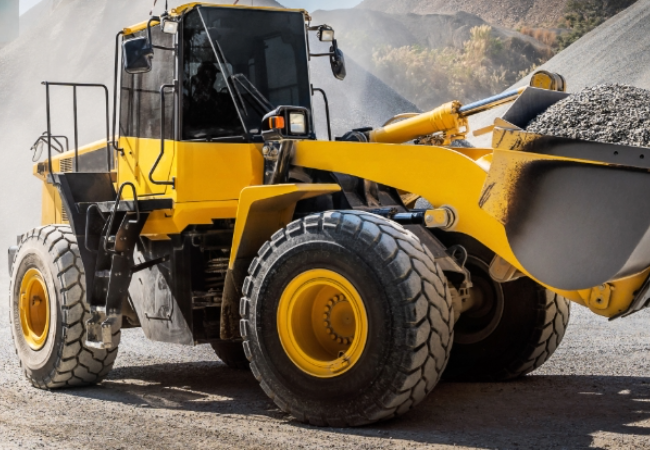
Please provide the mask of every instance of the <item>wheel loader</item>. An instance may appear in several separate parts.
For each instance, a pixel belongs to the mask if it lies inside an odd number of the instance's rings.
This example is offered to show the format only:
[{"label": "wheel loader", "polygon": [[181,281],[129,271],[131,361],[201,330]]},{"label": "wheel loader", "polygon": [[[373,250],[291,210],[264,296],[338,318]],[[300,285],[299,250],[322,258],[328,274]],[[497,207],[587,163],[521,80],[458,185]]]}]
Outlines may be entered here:
[{"label": "wheel loader", "polygon": [[[43,182],[42,225],[22,235],[9,251],[11,320],[15,346],[27,379],[37,388],[54,389],[96,384],[109,374],[117,356],[122,329],[139,327],[151,340],[186,345],[210,344],[225,365],[249,370],[278,408],[300,421],[319,426],[358,426],[404,414],[426,398],[441,379],[506,381],[529,373],[547,361],[563,339],[572,301],[610,319],[629,315],[648,306],[650,263],[650,206],[647,150],[527,133],[526,124],[567,95],[562,76],[538,71],[527,87],[468,105],[452,102],[425,113],[400,114],[381,126],[351,130],[340,137],[316,139],[315,117],[331,118],[326,93],[310,83],[310,58],[329,57],[334,77],[345,78],[345,60],[330,26],[313,24],[306,11],[190,2],[121,31],[116,36],[113,96],[106,85],[46,81],[47,129],[34,146],[34,175]],[[84,146],[78,144],[77,96],[92,89],[105,96],[106,140]],[[510,107],[492,126],[474,133],[493,133],[492,149],[459,145],[469,133],[468,116],[505,103]],[[74,113],[73,147],[52,129],[51,90],[72,90]],[[314,110],[314,96],[323,97],[325,108]],[[417,198],[426,199],[426,208],[415,208]],[[315,43],[330,51],[314,51]]]}]

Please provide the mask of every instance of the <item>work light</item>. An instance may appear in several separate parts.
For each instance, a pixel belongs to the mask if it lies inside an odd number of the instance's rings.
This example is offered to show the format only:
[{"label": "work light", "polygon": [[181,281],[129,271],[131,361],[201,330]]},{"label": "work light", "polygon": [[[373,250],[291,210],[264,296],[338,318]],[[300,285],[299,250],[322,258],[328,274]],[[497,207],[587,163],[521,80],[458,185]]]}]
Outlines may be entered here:
[{"label": "work light", "polygon": [[164,19],[162,25],[162,31],[167,34],[176,34],[178,31],[179,26],[179,22],[173,21],[168,19]]},{"label": "work light", "polygon": [[300,113],[290,113],[290,133],[296,135],[304,135],[306,132],[306,119],[304,114]]}]

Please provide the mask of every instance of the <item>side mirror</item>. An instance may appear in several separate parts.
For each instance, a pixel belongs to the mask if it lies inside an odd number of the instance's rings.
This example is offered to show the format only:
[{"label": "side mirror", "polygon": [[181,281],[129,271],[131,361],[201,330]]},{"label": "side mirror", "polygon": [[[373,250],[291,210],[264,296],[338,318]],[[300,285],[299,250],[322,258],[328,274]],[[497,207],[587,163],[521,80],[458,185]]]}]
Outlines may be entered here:
[{"label": "side mirror", "polygon": [[150,72],[152,69],[152,62],[154,55],[154,51],[149,41],[146,37],[141,37],[128,40],[123,43],[123,58],[125,71],[130,74],[141,74]]},{"label": "side mirror", "polygon": [[344,80],[347,74],[346,70],[345,61],[344,55],[342,51],[338,48],[336,40],[332,40],[333,44],[330,50],[330,61],[332,70],[334,77],[340,80]]}]

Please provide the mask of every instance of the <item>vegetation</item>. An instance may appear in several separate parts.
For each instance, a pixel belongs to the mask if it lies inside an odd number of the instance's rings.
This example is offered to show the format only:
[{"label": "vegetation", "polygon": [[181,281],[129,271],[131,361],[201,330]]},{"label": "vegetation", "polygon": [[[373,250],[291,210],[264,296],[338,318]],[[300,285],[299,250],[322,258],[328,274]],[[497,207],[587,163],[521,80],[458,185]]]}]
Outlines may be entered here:
[{"label": "vegetation", "polygon": [[493,36],[492,29],[488,24],[471,29],[471,38],[459,49],[451,47],[440,49],[431,49],[414,46],[397,48],[383,47],[374,52],[373,59],[376,74],[401,94],[417,104],[420,108],[427,109],[434,107],[442,102],[456,99],[463,102],[472,101],[498,93],[516,81],[531,70],[530,61],[535,57],[547,57],[551,55],[538,55],[535,47],[518,39],[503,40]]},{"label": "vegetation", "polygon": [[552,30],[541,28],[533,28],[526,26],[522,26],[518,31],[523,34],[532,37],[537,40],[551,47],[555,47],[557,44],[557,33]]},{"label": "vegetation", "polygon": [[557,37],[557,49],[560,50],[564,49],[611,17],[617,14],[633,4],[637,0],[571,0],[567,3],[566,10],[566,14],[560,26],[568,31]]}]

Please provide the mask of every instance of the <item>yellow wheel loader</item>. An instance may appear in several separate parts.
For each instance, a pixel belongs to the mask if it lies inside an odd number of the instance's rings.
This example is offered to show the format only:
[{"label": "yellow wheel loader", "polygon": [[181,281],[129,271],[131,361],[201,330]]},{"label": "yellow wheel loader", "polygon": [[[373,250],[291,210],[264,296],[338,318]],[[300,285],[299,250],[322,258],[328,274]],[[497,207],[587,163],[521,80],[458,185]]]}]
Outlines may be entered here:
[{"label": "yellow wheel loader", "polygon": [[[329,112],[313,110],[312,96],[326,93],[310,85],[309,58],[329,57],[334,77],[345,78],[345,62],[331,26],[315,26],[305,11],[190,3],[117,33],[113,111],[109,114],[110,90],[102,85],[47,82],[47,131],[36,141],[34,175],[43,181],[42,226],[23,234],[10,250],[10,296],[13,339],[26,376],[38,388],[53,389],[98,383],[109,373],[117,355],[121,329],[140,327],[151,340],[190,345],[210,344],[227,366],[248,368],[281,410],[313,425],[353,427],[406,413],[429,394],[441,378],[467,380],[508,380],[531,372],[545,362],[559,345],[569,321],[569,300],[608,318],[626,316],[647,306],[650,268],[650,206],[647,150],[530,134],[524,128],[532,118],[566,96],[562,76],[541,72],[533,76],[532,86],[468,105],[452,102],[425,114],[406,114],[391,119],[384,127],[352,130],[334,141],[316,139],[314,115],[329,116]],[[95,89],[105,94],[106,140],[80,148],[77,141],[77,94]],[[485,131],[493,133],[493,148],[468,148],[457,145],[468,133],[468,116],[509,101],[510,110]],[[74,150],[51,129],[50,90],[71,89],[75,107]],[[329,45],[329,52],[310,50],[310,34]],[[426,198],[430,207],[414,209],[413,199]]]}]

